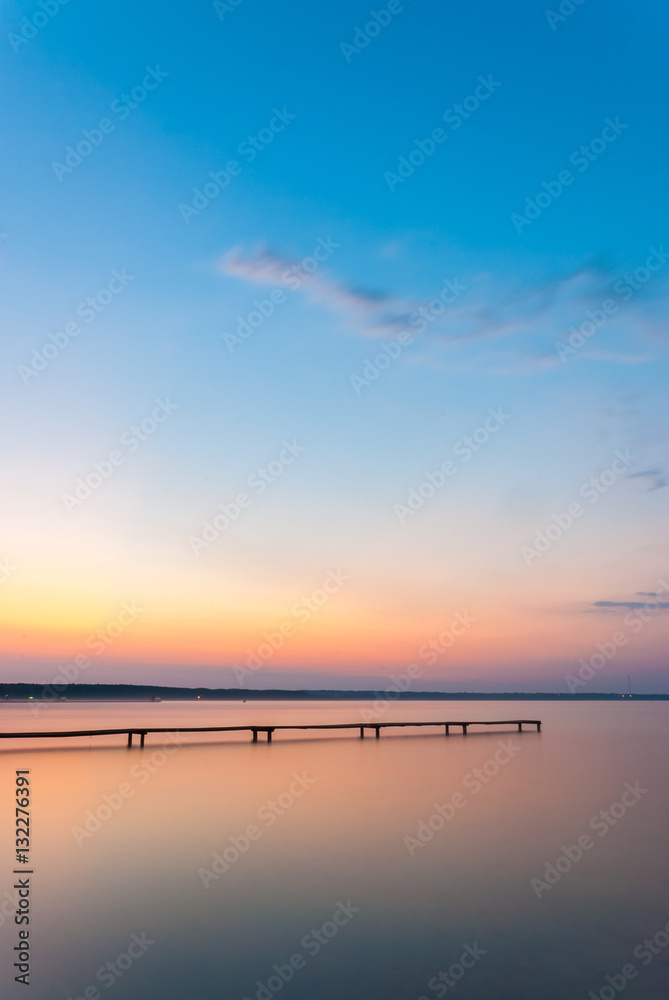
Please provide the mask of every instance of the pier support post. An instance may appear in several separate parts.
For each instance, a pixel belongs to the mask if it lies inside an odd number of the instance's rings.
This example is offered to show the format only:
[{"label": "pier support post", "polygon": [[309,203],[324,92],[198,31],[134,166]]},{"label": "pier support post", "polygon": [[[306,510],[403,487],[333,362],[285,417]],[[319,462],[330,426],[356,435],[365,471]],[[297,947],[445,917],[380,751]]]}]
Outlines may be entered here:
[{"label": "pier support post", "polygon": [[450,726],[449,724],[445,724],[445,736],[449,736],[450,734]]},{"label": "pier support post", "polygon": [[463,735],[467,735],[468,733],[468,725],[467,723],[463,723],[462,725],[462,729]]},{"label": "pier support post", "polygon": [[522,722],[518,722],[518,732],[522,732]]},{"label": "pier support post", "polygon": [[537,721],[537,732],[540,732],[541,730],[541,721]]},{"label": "pier support post", "polygon": [[267,742],[271,744],[272,738],[272,734],[273,730],[268,728],[267,733]]},{"label": "pier support post", "polygon": [[258,739],[258,730],[253,728],[252,733],[252,741],[253,743],[257,743]]},{"label": "pier support post", "polygon": [[145,740],[146,734],[145,732],[142,732],[140,736],[140,748],[143,748],[145,744]]},{"label": "pier support post", "polygon": [[133,745],[132,736],[132,732],[130,731],[129,730],[128,735],[127,747],[131,748]]},{"label": "pier support post", "polygon": [[375,728],[375,735],[376,739],[379,739],[380,737],[380,728],[381,727],[377,726]]},{"label": "pier support post", "polygon": [[364,728],[362,725],[360,728],[360,738],[363,739],[364,739]]}]

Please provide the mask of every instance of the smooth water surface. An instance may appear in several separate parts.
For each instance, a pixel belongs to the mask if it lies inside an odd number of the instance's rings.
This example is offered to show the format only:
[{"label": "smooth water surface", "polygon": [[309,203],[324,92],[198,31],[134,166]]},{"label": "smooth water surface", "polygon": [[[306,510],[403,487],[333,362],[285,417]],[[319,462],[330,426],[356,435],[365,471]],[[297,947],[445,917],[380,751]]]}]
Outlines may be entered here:
[{"label": "smooth water surface", "polygon": [[[231,738],[152,736],[144,749],[126,749],[124,737],[0,744],[2,840],[2,996],[47,1000],[111,997],[115,1000],[264,1000],[279,995],[287,1000],[410,1000],[454,995],[466,1000],[567,1000],[594,995],[664,1000],[669,994],[669,901],[667,874],[669,707],[665,702],[441,702],[393,704],[370,721],[541,718],[542,733],[502,730],[445,737],[442,730],[397,730],[360,741],[356,731],[340,734],[275,734],[274,742],[251,744],[248,733]],[[360,722],[368,703],[166,703],[1,705],[2,731],[115,727]],[[13,980],[12,963],[19,928],[14,922],[14,784],[16,769],[31,771],[30,992]]]}]

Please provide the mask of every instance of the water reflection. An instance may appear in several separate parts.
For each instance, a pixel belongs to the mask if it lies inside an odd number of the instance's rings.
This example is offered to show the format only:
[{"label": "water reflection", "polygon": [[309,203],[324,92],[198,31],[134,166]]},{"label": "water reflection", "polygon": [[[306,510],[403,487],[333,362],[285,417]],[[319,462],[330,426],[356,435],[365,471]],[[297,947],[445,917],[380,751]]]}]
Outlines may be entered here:
[{"label": "water reflection", "polygon": [[[645,999],[666,998],[666,950],[644,965],[633,949],[667,924],[665,846],[668,814],[665,773],[667,707],[661,703],[503,703],[392,705],[383,718],[543,718],[543,733],[471,733],[466,737],[402,732],[362,741],[351,735],[312,736],[277,734],[272,745],[250,743],[247,735],[203,743],[202,737],[153,737],[144,750],[126,750],[121,736],[68,748],[6,748],[0,756],[5,799],[6,891],[11,892],[14,769],[30,768],[33,793],[32,997],[44,1000],[109,994],[118,1000],[204,998],[313,1000],[458,996],[474,1000],[601,995],[627,962],[638,972],[629,989]],[[361,704],[162,704],[145,705],[56,705],[40,713],[39,728],[236,724],[240,718],[261,725],[315,721],[360,721]],[[539,896],[531,879],[545,880],[548,865],[573,852],[584,834],[594,843]],[[646,791],[600,836],[592,819],[611,808],[636,781]],[[5,731],[31,727],[29,706],[2,706]],[[5,956],[14,948],[17,928],[5,917],[0,934]]]}]

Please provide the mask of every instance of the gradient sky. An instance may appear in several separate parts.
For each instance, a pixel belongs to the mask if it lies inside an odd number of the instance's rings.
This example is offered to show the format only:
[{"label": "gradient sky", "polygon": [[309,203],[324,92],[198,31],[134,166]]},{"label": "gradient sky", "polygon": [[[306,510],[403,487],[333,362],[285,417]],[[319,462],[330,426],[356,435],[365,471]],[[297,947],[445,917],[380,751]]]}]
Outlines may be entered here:
[{"label": "gradient sky", "polygon": [[[355,2],[279,5],[263,0],[194,4],[45,2],[49,12],[24,0],[4,3],[0,274],[3,292],[0,589],[1,679],[50,681],[79,655],[79,680],[235,685],[252,652],[263,665],[246,673],[245,686],[367,687],[419,663],[415,690],[565,690],[581,659],[604,658],[582,691],[623,690],[666,691],[668,616],[666,330],[669,254],[666,118],[667,9],[661,3],[586,0],[561,20],[546,16],[546,2],[442,4],[420,0],[370,7]],[[201,545],[204,526],[242,493],[248,497],[237,518]],[[406,505],[431,472],[450,460],[444,483],[415,511]],[[589,318],[603,320],[568,353],[559,348]],[[284,457],[262,492],[253,474]],[[92,474],[96,487],[79,503],[74,488]],[[535,539],[551,523],[554,539],[538,554]],[[576,502],[582,511],[565,530],[566,512]],[[84,304],[102,290],[95,314]]]}]

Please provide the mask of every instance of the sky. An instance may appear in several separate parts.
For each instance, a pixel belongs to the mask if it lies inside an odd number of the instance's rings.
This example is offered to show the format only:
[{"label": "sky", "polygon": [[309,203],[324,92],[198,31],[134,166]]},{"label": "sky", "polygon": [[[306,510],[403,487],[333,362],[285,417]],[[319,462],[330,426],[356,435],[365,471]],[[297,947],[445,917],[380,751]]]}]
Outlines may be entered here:
[{"label": "sky", "polygon": [[627,691],[666,692],[669,597],[666,310],[669,281],[666,97],[667,8],[651,0],[630,7],[616,0],[448,4],[418,0],[278,5],[262,0],[194,4],[9,0],[3,4],[3,80],[0,239],[2,298],[0,557],[0,681],[165,683],[182,685],[380,689],[392,682],[419,690]]}]

